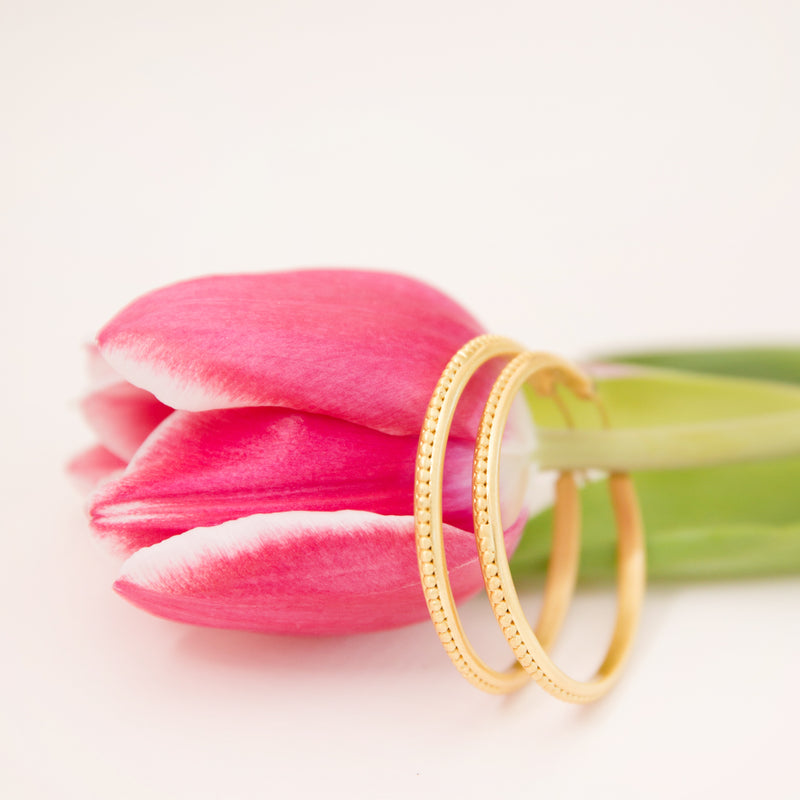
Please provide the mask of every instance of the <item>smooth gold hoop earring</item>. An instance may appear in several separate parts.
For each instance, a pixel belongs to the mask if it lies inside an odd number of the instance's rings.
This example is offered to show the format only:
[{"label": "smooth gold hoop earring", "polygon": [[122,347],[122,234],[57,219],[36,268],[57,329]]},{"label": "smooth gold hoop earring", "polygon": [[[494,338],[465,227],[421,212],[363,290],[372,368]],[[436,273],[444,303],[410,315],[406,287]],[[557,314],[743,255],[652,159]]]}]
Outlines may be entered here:
[{"label": "smooth gold hoop earring", "polygon": [[552,695],[569,702],[586,703],[598,699],[613,686],[628,655],[637,625],[645,586],[645,556],[641,518],[634,488],[628,474],[609,475],[609,487],[618,530],[618,613],[612,640],[604,660],[593,679],[583,682],[571,678],[557,668],[545,651],[546,645],[531,627],[523,613],[511,574],[505,547],[499,501],[499,461],[502,436],[514,396],[527,380],[542,394],[551,394],[556,382],[563,381],[579,395],[588,399],[595,399],[588,388],[588,382],[567,363],[542,354],[524,353],[514,358],[498,376],[484,411],[479,433],[474,465],[473,494],[476,529],[481,566],[493,611],[504,634],[519,663],[536,682]]},{"label": "smooth gold hoop earring", "polygon": [[[484,335],[466,344],[447,365],[432,396],[421,432],[417,455],[414,498],[417,553],[421,579],[430,615],[444,648],[459,671],[477,687],[493,693],[503,693],[515,690],[531,679],[519,662],[506,671],[499,671],[487,666],[477,654],[464,633],[457,611],[448,576],[444,548],[442,513],[442,483],[445,451],[450,428],[460,396],[472,376],[485,363],[496,357],[513,356],[524,351],[519,345],[504,337]],[[553,533],[554,543],[545,586],[543,606],[537,630],[538,640],[545,648],[553,642],[566,614],[577,574],[580,515],[577,487],[571,474],[565,473],[559,478]]]}]

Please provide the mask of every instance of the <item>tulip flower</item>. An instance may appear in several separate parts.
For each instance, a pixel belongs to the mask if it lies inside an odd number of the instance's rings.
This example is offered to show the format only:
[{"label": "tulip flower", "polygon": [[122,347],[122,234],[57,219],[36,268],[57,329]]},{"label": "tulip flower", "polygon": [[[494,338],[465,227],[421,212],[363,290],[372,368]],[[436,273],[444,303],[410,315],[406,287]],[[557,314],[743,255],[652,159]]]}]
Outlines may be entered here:
[{"label": "tulip flower", "polygon": [[[332,634],[388,628],[427,618],[415,558],[412,494],[417,437],[432,389],[453,352],[484,330],[470,314],[439,291],[407,277],[366,271],[312,270],[280,273],[218,276],[184,282],[147,294],[123,310],[101,331],[89,355],[93,388],[81,406],[100,443],[72,461],[71,471],[92,493],[88,504],[92,529],[128,556],[115,587],[122,596],[154,614],[195,624],[283,633]],[[597,387],[615,423],[611,430],[597,430],[594,409],[565,396],[577,429],[562,431],[550,400],[528,396],[539,427],[534,445],[528,413],[517,414],[509,424],[503,450],[503,506],[508,550],[513,552],[522,534],[529,458],[550,469],[598,467],[636,471],[648,535],[648,567],[651,578],[705,578],[800,572],[800,508],[794,488],[800,473],[800,351],[785,349],[639,355],[595,371]],[[449,443],[443,496],[447,558],[456,597],[463,600],[482,586],[472,531],[470,482],[474,434],[493,373],[491,364],[477,375],[460,403]],[[584,489],[583,575],[606,579],[613,571],[613,527],[602,486],[595,482]],[[548,553],[551,512],[545,511],[529,521],[513,566],[518,574],[542,573]]]},{"label": "tulip flower", "polygon": [[[72,474],[95,487],[88,501],[91,527],[128,556],[114,587],[125,599],[157,615],[194,624],[280,633],[331,634],[388,628],[427,618],[415,555],[412,493],[417,440],[431,392],[452,354],[484,330],[470,314],[438,290],[404,276],[364,271],[312,270],[278,273],[213,276],[176,284],[142,296],[114,317],[99,334],[91,356],[95,387],[81,405],[101,444],[72,461]],[[471,468],[474,435],[492,374],[486,369],[466,393],[451,433],[444,489],[445,535],[452,584],[457,598],[465,598],[483,586],[472,533]],[[511,427],[503,450],[522,455],[505,475],[509,549],[516,547],[523,526],[522,495],[531,429],[519,418]]]}]

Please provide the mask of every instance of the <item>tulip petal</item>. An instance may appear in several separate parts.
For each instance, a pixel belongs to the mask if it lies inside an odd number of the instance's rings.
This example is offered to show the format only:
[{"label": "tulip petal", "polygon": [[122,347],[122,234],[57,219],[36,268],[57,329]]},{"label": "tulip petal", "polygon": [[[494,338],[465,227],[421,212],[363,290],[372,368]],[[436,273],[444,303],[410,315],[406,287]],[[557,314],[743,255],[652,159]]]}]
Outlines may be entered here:
[{"label": "tulip petal", "polygon": [[[400,275],[354,270],[296,270],[292,272],[212,276],[180,283],[149,293],[125,308],[98,334],[98,345],[104,357],[125,379],[149,391],[170,407],[193,411],[245,406],[279,406],[343,419],[392,434],[417,436],[431,392],[448,360],[464,343],[483,332],[478,322],[450,298],[426,284]],[[467,401],[471,412],[455,420],[454,435],[474,436],[482,403]],[[485,379],[470,391],[476,397],[489,393]]]},{"label": "tulip petal", "polygon": [[87,421],[104,446],[113,453],[126,461],[130,460],[145,439],[173,410],[156,399],[152,394],[123,381],[107,385],[103,388],[91,393],[81,401],[81,408]]},{"label": "tulip petal", "polygon": [[67,465],[67,471],[80,491],[87,494],[94,489],[102,482],[124,469],[126,462],[101,445],[97,445],[75,456]]},{"label": "tulip petal", "polygon": [[[294,510],[334,511],[345,508],[390,515],[413,514],[413,490],[417,436],[393,436],[333,418],[274,408],[244,408],[202,412],[176,411],[156,429],[134,457],[124,475],[95,494],[89,505],[93,528],[99,533],[117,540],[128,552],[192,528],[210,526],[252,514]],[[444,495],[445,521],[468,529],[471,525],[472,504],[470,486],[473,451],[472,441],[452,439],[448,449]],[[519,514],[519,505],[510,510],[512,520]],[[515,484],[513,474],[506,482],[510,488]]]},{"label": "tulip petal", "polygon": [[[427,612],[420,584],[414,540],[414,522],[411,516],[384,516],[361,511],[348,510],[335,512],[293,511],[240,518],[212,528],[197,528],[137,552],[125,564],[113,588],[132,603],[156,615],[198,625],[287,634],[329,635],[392,628],[427,618]],[[482,583],[473,534],[445,525],[445,539],[450,579],[457,599],[463,599],[478,590]],[[519,542],[522,518],[506,533],[510,550]]]}]

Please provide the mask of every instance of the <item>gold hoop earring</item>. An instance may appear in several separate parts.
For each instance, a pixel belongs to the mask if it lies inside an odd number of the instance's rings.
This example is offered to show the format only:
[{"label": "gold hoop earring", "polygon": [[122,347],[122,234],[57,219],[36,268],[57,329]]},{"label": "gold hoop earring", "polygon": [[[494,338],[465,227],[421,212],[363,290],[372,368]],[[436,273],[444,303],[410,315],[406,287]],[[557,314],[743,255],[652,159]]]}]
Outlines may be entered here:
[{"label": "gold hoop earring", "polygon": [[[515,355],[523,351],[519,345],[503,337],[486,335],[468,342],[450,361],[437,384],[427,411],[420,437],[417,456],[414,499],[417,553],[423,589],[431,618],[444,648],[459,671],[477,687],[493,693],[505,693],[518,688],[531,679],[524,667],[515,662],[508,671],[498,671],[485,664],[467,639],[459,618],[448,577],[444,547],[442,515],[442,485],[445,450],[451,424],[460,396],[472,376],[486,362],[497,357]],[[553,551],[549,564],[542,611],[537,629],[538,641],[547,647],[552,643],[563,621],[572,595],[578,563],[579,507],[577,488],[571,474],[563,474],[558,482]]]},{"label": "gold hoop earring", "polygon": [[604,660],[594,678],[586,682],[576,681],[557,668],[545,651],[546,644],[534,632],[523,613],[510,571],[503,534],[499,497],[499,461],[502,436],[514,396],[526,381],[534,381],[534,387],[544,394],[551,393],[555,382],[562,380],[584,398],[594,399],[584,378],[565,362],[543,354],[523,353],[514,358],[497,378],[482,418],[475,458],[473,489],[475,520],[481,566],[493,611],[503,632],[519,663],[532,678],[549,693],[569,702],[584,703],[598,699],[613,686],[627,657],[636,629],[645,586],[645,558],[641,518],[633,485],[627,474],[612,474],[609,478],[609,487],[618,529],[618,613],[612,640]]}]

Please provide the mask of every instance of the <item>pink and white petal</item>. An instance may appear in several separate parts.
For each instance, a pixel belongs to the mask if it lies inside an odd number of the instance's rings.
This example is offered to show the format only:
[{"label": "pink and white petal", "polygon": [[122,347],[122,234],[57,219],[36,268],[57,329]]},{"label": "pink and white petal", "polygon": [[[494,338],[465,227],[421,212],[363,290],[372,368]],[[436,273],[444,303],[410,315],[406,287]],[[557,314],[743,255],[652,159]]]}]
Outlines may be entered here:
[{"label": "pink and white petal", "polygon": [[[285,634],[330,635],[394,628],[427,618],[427,611],[421,588],[415,552],[413,518],[347,510],[335,512],[295,511],[246,517],[211,528],[198,528],[137,552],[125,564],[113,588],[132,603],[156,615],[197,625]],[[445,534],[449,572],[456,598],[462,600],[483,586],[473,534],[446,525]],[[516,545],[523,526],[522,517],[507,534],[510,549]]]},{"label": "pink and white petal", "polygon": [[[119,479],[102,487],[90,500],[91,525],[101,535],[115,540],[130,552],[195,527],[205,527],[252,514],[296,510],[330,511],[353,509],[388,515],[413,514],[413,491],[417,436],[394,436],[337,419],[276,408],[243,408],[203,412],[174,411],[148,438]],[[473,442],[453,438],[448,449],[443,499],[447,522],[469,529],[472,523],[471,481]],[[513,476],[505,482],[512,486]]]},{"label": "pink and white petal", "polygon": [[126,465],[125,461],[101,445],[97,445],[82,452],[69,461],[66,470],[81,493],[87,494],[97,487],[102,482],[122,472]]},{"label": "pink and white petal", "polygon": [[[433,388],[449,359],[464,343],[483,332],[481,325],[464,309],[440,291],[417,280],[395,274],[353,270],[296,270],[287,272],[211,276],[172,285],[143,296],[121,311],[97,336],[102,356],[127,380],[155,394],[165,405],[192,411],[244,406],[278,406],[336,417],[392,434],[417,435]],[[460,416],[454,427],[455,435],[473,436],[481,407],[470,402],[471,413]]]},{"label": "pink and white petal", "polygon": [[81,400],[81,409],[88,423],[103,445],[118,456],[126,461],[130,460],[145,439],[174,410],[158,401],[151,393],[123,381],[107,385],[103,388],[93,392]]}]

